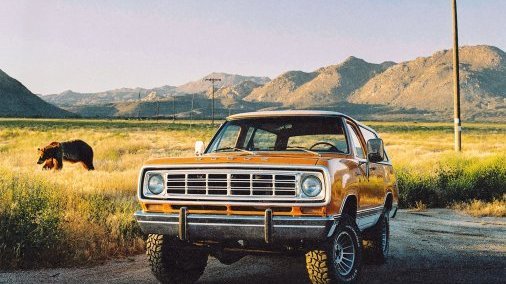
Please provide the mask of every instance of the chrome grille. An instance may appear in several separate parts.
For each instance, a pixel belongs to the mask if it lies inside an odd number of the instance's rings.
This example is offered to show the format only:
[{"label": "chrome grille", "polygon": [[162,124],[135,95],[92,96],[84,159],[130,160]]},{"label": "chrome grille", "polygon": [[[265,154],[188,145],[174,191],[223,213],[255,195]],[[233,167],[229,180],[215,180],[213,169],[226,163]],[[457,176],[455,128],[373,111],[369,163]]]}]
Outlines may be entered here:
[{"label": "chrome grille", "polygon": [[297,194],[297,173],[270,173],[241,172],[237,173],[169,173],[166,175],[167,185],[167,194],[172,195],[195,195],[218,196],[248,196],[271,197],[295,197]]}]

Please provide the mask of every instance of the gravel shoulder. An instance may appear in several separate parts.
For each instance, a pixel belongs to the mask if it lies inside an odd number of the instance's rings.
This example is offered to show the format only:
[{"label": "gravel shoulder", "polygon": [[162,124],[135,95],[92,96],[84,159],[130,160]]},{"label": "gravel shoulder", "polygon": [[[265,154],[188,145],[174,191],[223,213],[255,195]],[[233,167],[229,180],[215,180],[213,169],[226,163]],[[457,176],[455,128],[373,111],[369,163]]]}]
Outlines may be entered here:
[{"label": "gravel shoulder", "polygon": [[[506,283],[506,218],[477,218],[461,215],[449,209],[432,209],[422,212],[401,210],[391,222],[391,244],[390,257],[386,265],[364,265],[360,282],[365,283]],[[79,268],[48,269],[10,272],[0,272],[0,283],[151,283],[157,283],[155,278],[151,275],[145,255],[139,255],[128,259],[111,261],[99,266]],[[198,283],[309,283],[305,271],[304,259],[299,257],[265,256],[267,257],[246,257],[231,266],[221,264],[215,258],[210,258],[207,268]]]}]

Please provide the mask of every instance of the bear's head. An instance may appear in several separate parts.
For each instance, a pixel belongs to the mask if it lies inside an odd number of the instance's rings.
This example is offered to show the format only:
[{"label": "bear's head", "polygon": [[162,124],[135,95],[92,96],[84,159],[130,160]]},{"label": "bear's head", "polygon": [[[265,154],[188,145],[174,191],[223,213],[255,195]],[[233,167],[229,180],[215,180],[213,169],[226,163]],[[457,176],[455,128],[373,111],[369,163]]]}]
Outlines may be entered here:
[{"label": "bear's head", "polygon": [[37,162],[37,164],[43,164],[46,160],[50,159],[55,158],[57,157],[60,151],[59,143],[57,144],[53,142],[49,145],[43,148],[38,148],[38,154],[39,158]]}]

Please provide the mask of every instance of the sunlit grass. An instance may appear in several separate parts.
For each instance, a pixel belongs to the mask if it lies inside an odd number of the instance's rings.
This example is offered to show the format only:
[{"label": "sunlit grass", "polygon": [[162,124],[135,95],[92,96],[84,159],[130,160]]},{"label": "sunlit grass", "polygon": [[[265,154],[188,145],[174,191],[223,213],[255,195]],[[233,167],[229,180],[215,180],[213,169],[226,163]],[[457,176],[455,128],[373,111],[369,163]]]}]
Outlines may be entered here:
[{"label": "sunlit grass", "polygon": [[491,202],[486,202],[479,200],[473,200],[469,202],[455,203],[452,208],[462,212],[469,215],[477,217],[483,217],[487,216],[492,217],[506,217],[506,195],[502,195],[504,196],[500,199],[496,199]]}]

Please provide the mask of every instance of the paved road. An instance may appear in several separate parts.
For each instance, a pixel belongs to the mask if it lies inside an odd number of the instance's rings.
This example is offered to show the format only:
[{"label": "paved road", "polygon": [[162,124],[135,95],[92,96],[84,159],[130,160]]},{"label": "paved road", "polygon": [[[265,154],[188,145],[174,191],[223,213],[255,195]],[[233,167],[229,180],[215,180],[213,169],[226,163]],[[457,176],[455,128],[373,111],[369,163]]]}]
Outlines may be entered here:
[{"label": "paved road", "polygon": [[[386,265],[365,265],[362,273],[361,283],[506,283],[506,218],[474,218],[460,215],[450,210],[439,209],[423,212],[415,212],[401,211],[391,224],[391,257]],[[108,262],[104,265],[87,268],[53,269],[0,273],[0,283],[35,283],[46,282],[71,283],[75,282],[86,283],[157,283],[150,272],[144,254],[125,260]],[[308,283],[303,258],[271,257],[246,257],[233,265],[227,266],[220,263],[214,258],[210,259],[206,270],[198,283],[239,283],[243,284],[272,283]]]}]

